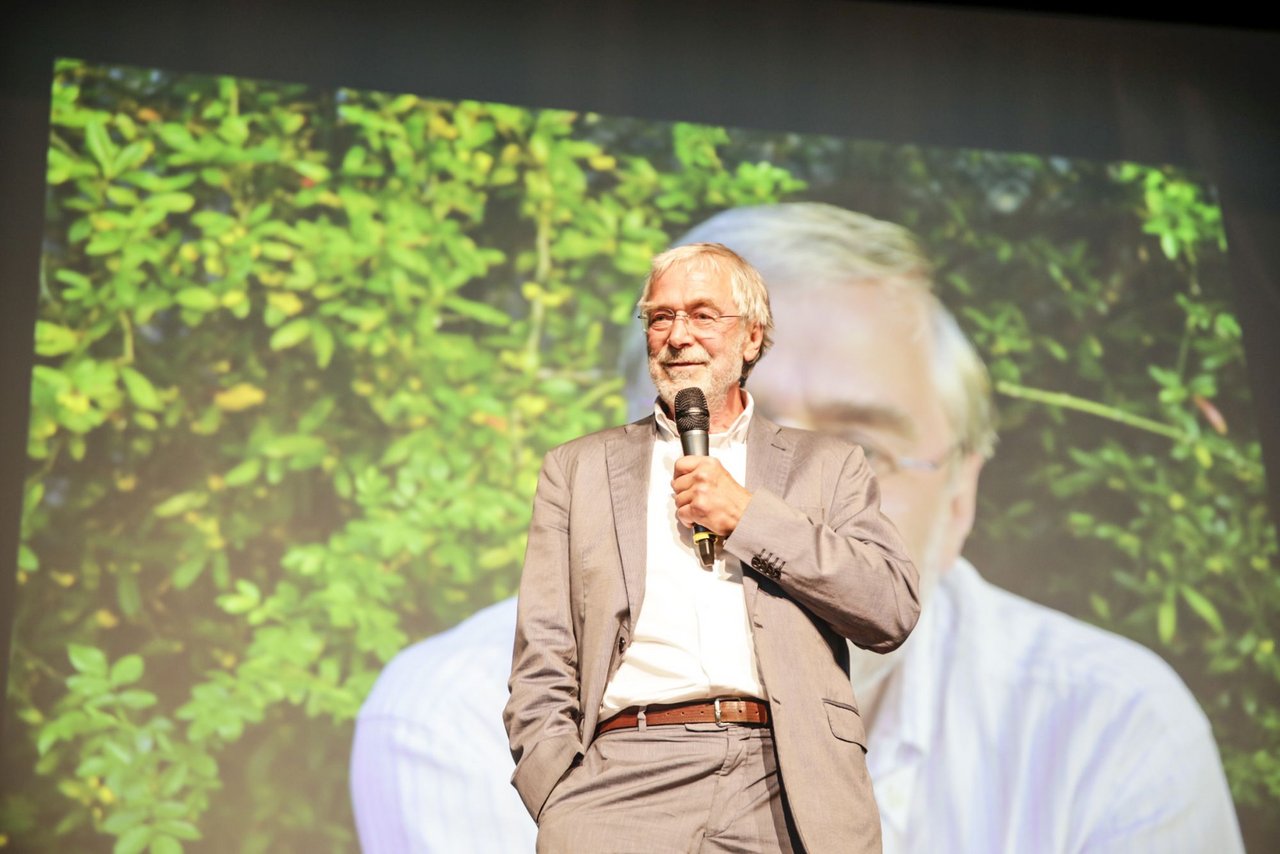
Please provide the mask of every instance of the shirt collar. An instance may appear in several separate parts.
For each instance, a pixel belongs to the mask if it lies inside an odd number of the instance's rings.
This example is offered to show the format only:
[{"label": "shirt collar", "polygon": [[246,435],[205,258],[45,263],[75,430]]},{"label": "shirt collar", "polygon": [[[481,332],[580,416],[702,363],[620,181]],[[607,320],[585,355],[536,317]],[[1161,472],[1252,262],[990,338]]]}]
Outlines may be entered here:
[{"label": "shirt collar", "polygon": [[944,683],[947,677],[948,659],[957,641],[957,598],[964,583],[977,572],[965,558],[959,558],[937,583],[915,627],[898,654],[904,656],[891,675],[887,696],[877,716],[877,725],[871,738],[885,754],[900,749],[920,757],[928,754],[932,748],[938,716],[946,711],[940,708]]},{"label": "shirt collar", "polygon": [[[726,431],[709,434],[709,448],[724,448],[732,444],[745,443],[752,416],[754,412],[754,401],[749,392],[742,391],[746,401],[743,410]],[[664,441],[677,440],[679,436],[678,428],[674,420],[665,411],[659,398],[654,404],[655,420],[659,435],[659,439]]]}]

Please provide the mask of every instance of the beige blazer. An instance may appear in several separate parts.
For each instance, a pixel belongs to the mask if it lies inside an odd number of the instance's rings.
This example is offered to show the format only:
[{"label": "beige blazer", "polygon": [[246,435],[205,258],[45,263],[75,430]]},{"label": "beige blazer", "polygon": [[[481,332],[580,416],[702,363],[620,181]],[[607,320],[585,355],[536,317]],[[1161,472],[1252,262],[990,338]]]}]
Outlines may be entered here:
[{"label": "beige blazer", "polygon": [[[755,413],[748,430],[746,487],[754,496],[724,549],[744,565],[744,589],[760,671],[768,692],[781,777],[800,836],[809,853],[880,851],[880,822],[864,760],[866,737],[848,677],[847,637],[860,647],[886,652],[903,643],[919,614],[918,576],[894,527],[879,510],[878,487],[858,446],[822,434],[780,427]],[[653,416],[578,439],[552,450],[544,460],[537,491],[520,589],[509,703],[503,713],[516,766],[512,781],[535,820],[553,788],[593,740],[603,693],[628,645],[644,597],[648,479],[655,428]]]}]

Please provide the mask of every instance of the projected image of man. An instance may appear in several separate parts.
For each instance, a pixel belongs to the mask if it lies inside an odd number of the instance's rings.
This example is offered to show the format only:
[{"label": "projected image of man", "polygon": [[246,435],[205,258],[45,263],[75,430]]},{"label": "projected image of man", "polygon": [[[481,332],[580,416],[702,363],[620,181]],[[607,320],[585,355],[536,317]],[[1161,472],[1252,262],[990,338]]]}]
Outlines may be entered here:
[{"label": "projected image of man", "polygon": [[[867,761],[881,815],[886,852],[1165,851],[1242,851],[1235,812],[1207,719],[1182,682],[1161,659],[1139,645],[995,588],[961,555],[973,523],[979,476],[995,445],[994,416],[985,367],[949,312],[933,295],[930,268],[914,238],[904,228],[829,205],[805,203],[766,206],[721,212],[681,240],[723,242],[748,259],[769,282],[779,345],[751,376],[748,386],[760,411],[783,422],[842,434],[863,446],[879,480],[882,506],[897,527],[921,575],[922,616],[911,638],[897,651],[881,656],[851,652],[852,679],[869,732]],[[437,842],[476,833],[502,838],[506,850],[532,850],[533,825],[505,786],[506,743],[495,716],[506,696],[500,664],[511,647],[515,607],[509,600],[485,610],[452,631],[412,647],[388,667],[361,715],[352,767],[362,841],[370,829],[412,826],[424,850],[448,850]],[[399,755],[403,766],[396,778],[457,791],[494,791],[471,811],[388,814],[362,805],[361,785],[376,758]],[[627,373],[634,415],[653,405],[645,348],[635,344]],[[445,702],[435,672],[468,679],[466,695]]]}]

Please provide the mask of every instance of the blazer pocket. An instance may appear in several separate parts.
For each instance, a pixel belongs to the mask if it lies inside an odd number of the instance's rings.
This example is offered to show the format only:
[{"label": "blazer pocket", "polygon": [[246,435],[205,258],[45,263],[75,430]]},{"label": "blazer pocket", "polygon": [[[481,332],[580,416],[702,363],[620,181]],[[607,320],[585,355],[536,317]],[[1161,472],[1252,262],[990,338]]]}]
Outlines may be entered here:
[{"label": "blazer pocket", "polygon": [[867,739],[864,726],[860,714],[850,706],[832,701],[823,700],[829,724],[833,735],[840,740],[857,744],[866,752]]}]

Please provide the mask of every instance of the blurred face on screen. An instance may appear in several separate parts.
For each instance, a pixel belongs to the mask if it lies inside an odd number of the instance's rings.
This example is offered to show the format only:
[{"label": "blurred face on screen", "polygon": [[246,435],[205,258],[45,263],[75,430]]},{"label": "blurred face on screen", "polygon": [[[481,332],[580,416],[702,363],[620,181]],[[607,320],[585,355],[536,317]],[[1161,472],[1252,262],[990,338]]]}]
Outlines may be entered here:
[{"label": "blurred face on screen", "polygon": [[[871,284],[853,284],[810,290],[791,298],[785,284],[771,288],[778,344],[753,372],[748,387],[762,412],[785,424],[843,436],[863,446],[880,483],[883,510],[898,528],[920,572],[922,595],[926,600],[942,573],[956,561],[971,526],[980,458],[959,459],[955,437],[936,390],[930,363],[932,343],[922,304],[894,288]],[[855,681],[860,667],[866,680],[887,665],[886,656],[855,656]]]}]

